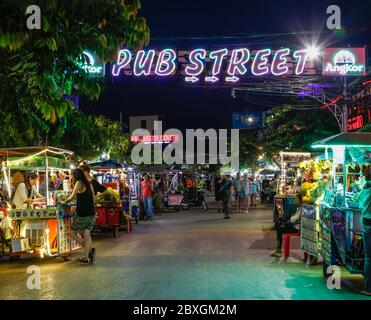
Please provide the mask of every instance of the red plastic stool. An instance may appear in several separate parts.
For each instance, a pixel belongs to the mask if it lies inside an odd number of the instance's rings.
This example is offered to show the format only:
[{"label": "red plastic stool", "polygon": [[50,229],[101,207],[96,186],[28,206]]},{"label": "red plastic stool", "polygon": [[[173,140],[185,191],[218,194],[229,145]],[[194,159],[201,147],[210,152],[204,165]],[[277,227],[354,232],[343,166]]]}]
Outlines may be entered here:
[{"label": "red plastic stool", "polygon": [[283,235],[283,243],[284,257],[289,257],[290,253],[290,238],[293,237],[299,237],[300,235],[300,233],[288,233]]}]

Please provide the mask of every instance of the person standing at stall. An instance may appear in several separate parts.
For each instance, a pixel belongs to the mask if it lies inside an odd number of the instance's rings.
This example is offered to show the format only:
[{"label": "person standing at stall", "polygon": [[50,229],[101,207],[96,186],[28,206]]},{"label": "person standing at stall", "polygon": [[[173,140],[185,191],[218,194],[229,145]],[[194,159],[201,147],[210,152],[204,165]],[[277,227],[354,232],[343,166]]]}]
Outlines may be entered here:
[{"label": "person standing at stall", "polygon": [[76,198],[76,211],[77,217],[73,220],[71,237],[81,245],[84,249],[84,256],[79,259],[80,263],[83,264],[94,263],[95,260],[96,250],[92,245],[91,232],[95,223],[95,215],[94,192],[93,186],[87,179],[82,169],[75,169],[73,172],[72,180],[74,184],[74,189],[71,195],[62,203],[66,204]]},{"label": "person standing at stall", "polygon": [[359,197],[360,201],[359,205],[362,210],[362,236],[364,245],[365,257],[364,266],[365,288],[361,293],[364,295],[371,296],[371,173],[369,168],[367,173],[365,176],[367,182],[362,190]]},{"label": "person standing at stall", "polygon": [[146,219],[152,221],[153,219],[153,183],[148,174],[144,174],[142,183],[141,184],[141,189],[143,200],[145,210],[146,214]]},{"label": "person standing at stall", "polygon": [[20,209],[26,207],[24,206],[30,207],[36,199],[46,199],[37,191],[36,186],[38,180],[38,176],[36,172],[32,172],[27,174],[25,178],[25,182],[21,182],[17,187],[15,192],[12,198],[12,207],[16,209]]},{"label": "person standing at stall", "polygon": [[90,168],[87,161],[85,160],[79,164],[79,168],[83,171],[85,176],[88,181],[92,184],[94,192],[94,195],[97,195],[98,191],[100,193],[102,193],[106,191],[106,187],[101,184],[94,178],[90,175]]},{"label": "person standing at stall", "polygon": [[240,212],[240,205],[242,202],[241,195],[242,189],[240,172],[238,172],[236,177],[237,178],[233,179],[233,184],[235,195],[236,202],[237,206],[237,213]]}]

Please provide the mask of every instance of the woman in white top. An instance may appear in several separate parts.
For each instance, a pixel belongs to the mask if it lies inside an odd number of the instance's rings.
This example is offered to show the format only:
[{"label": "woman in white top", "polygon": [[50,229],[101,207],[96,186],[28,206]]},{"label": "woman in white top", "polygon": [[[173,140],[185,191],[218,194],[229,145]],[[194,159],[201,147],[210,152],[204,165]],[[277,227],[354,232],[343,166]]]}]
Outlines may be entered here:
[{"label": "woman in white top", "polygon": [[13,197],[12,202],[12,207],[17,209],[21,209],[27,207],[29,207],[35,200],[36,199],[44,198],[37,190],[35,187],[36,184],[38,179],[38,175],[36,173],[32,173],[27,176],[26,177],[25,182],[20,183],[17,188]]}]

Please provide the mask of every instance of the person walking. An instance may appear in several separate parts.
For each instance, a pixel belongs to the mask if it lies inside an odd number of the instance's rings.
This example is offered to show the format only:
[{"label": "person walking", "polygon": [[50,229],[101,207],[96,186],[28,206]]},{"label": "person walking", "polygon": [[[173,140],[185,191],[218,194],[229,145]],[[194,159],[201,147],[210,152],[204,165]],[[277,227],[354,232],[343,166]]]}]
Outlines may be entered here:
[{"label": "person walking", "polygon": [[146,220],[152,221],[153,219],[153,183],[148,174],[144,174],[143,176],[143,180],[141,184],[141,189],[143,200],[144,207],[146,214]]},{"label": "person walking", "polygon": [[371,174],[370,169],[365,176],[366,182],[363,189],[362,189],[359,197],[360,201],[359,205],[362,210],[362,237],[364,245],[365,256],[364,263],[364,276],[365,280],[364,285],[365,286],[364,291],[361,292],[362,294],[367,296],[371,296]]},{"label": "person walking", "polygon": [[95,263],[96,249],[92,246],[91,231],[95,223],[95,216],[94,191],[93,187],[86,177],[84,173],[81,169],[75,169],[72,176],[72,180],[75,186],[71,195],[62,203],[66,204],[76,198],[76,212],[77,216],[73,221],[71,228],[71,237],[84,248],[84,255],[79,260],[81,264]]},{"label": "person walking", "polygon": [[246,213],[248,213],[250,203],[251,189],[251,182],[247,175],[245,174],[243,178],[242,185],[241,184],[242,189],[243,203],[244,208]]},{"label": "person walking", "polygon": [[223,180],[221,176],[217,176],[215,179],[214,186],[215,196],[215,200],[217,203],[218,214],[219,213],[220,213],[222,209],[222,198],[221,189]]},{"label": "person walking", "polygon": [[251,207],[256,207],[256,200],[259,189],[259,186],[257,181],[253,178],[251,178],[251,197],[250,195],[251,201]]},{"label": "person walking", "polygon": [[236,210],[238,214],[240,211],[240,205],[242,200],[241,197],[242,186],[241,185],[241,179],[240,172],[238,172],[236,177],[237,178],[233,179],[233,184],[235,196],[236,203],[237,207]]},{"label": "person walking", "polygon": [[224,220],[225,219],[229,219],[230,209],[230,202],[232,195],[232,190],[233,182],[231,178],[230,174],[225,174],[223,180],[222,185],[220,190],[223,203]]}]

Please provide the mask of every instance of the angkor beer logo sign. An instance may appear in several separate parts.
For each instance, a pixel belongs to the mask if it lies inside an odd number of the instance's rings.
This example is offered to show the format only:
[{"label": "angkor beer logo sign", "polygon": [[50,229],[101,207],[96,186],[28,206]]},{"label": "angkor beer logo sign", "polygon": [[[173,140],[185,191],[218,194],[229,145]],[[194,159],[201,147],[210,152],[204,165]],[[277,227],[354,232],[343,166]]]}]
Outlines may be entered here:
[{"label": "angkor beer logo sign", "polygon": [[93,54],[87,51],[83,51],[83,53],[78,64],[79,66],[92,76],[103,76],[104,74],[104,64],[97,59]]},{"label": "angkor beer logo sign", "polygon": [[366,75],[365,56],[365,48],[327,48],[324,50],[323,71],[323,75],[338,76],[345,76]]}]

